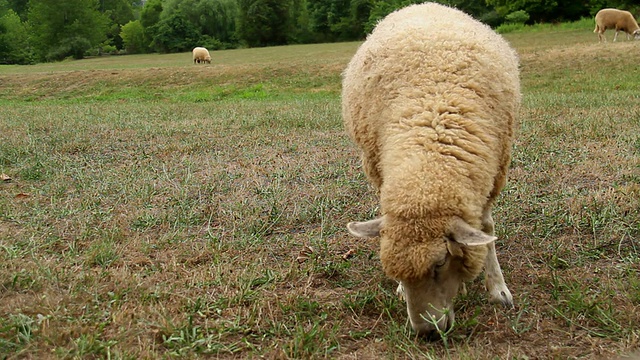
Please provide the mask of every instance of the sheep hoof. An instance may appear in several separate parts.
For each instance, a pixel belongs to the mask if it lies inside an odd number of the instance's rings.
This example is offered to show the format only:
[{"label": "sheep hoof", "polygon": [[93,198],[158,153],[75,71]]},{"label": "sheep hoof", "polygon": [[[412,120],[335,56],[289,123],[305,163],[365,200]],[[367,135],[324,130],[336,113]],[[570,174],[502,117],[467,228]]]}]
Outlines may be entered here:
[{"label": "sheep hoof", "polygon": [[464,282],[461,284],[460,293],[461,295],[466,296],[468,292],[467,291],[466,284]]},{"label": "sheep hoof", "polygon": [[404,287],[403,287],[402,283],[399,283],[398,288],[397,286],[396,293],[397,295],[400,300],[405,301]]},{"label": "sheep hoof", "polygon": [[490,292],[490,303],[497,304],[501,304],[507,308],[513,308],[514,304],[512,295],[509,290],[505,285],[504,287],[500,288],[492,289]]}]

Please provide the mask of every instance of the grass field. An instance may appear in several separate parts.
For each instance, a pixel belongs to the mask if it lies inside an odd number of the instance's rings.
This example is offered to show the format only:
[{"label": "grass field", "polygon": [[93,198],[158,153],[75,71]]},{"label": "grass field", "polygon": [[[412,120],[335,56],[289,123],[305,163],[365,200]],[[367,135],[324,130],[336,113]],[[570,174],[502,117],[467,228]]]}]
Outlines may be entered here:
[{"label": "grass field", "polygon": [[407,321],[405,306],[394,294],[395,284],[381,273],[376,242],[351,238],[343,227],[348,221],[372,218],[378,203],[361,170],[357,151],[344,132],[340,112],[340,73],[357,48],[357,43],[295,46],[213,52],[211,66],[193,66],[190,54],[121,56],[18,67],[0,65],[0,246],[0,359],[153,359],[157,358],[380,359],[608,359],[640,348],[640,42],[599,43],[591,30],[552,30],[505,35],[521,55],[523,103],[509,180],[495,211],[499,257],[517,306],[509,311],[488,304],[481,277],[467,286],[469,293],[456,299],[456,328],[437,343],[414,338]]}]

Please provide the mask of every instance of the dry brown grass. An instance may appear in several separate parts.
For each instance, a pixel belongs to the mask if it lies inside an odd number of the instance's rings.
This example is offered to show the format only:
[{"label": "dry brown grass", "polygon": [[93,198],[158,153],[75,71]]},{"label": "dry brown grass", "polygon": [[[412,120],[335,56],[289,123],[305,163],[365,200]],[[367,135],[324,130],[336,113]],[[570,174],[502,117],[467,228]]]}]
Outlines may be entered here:
[{"label": "dry brown grass", "polygon": [[487,305],[480,278],[468,287],[470,292],[457,300],[457,326],[446,343],[415,339],[409,328],[403,303],[393,295],[394,285],[380,270],[376,244],[348,237],[344,223],[374,217],[377,202],[360,169],[357,152],[344,133],[340,119],[339,74],[358,44],[321,45],[315,53],[307,46],[220,52],[212,67],[185,66],[175,54],[141,67],[139,57],[72,62],[31,74],[1,70],[0,117],[0,171],[13,179],[0,184],[0,357],[5,358],[317,358],[358,359],[390,358],[521,359],[608,358],[640,347],[640,215],[640,107],[638,99],[637,43],[590,44],[592,34],[558,38],[548,47],[542,41],[528,42],[540,33],[511,37],[522,57],[524,103],[509,181],[496,210],[500,260],[517,305],[512,311]]}]

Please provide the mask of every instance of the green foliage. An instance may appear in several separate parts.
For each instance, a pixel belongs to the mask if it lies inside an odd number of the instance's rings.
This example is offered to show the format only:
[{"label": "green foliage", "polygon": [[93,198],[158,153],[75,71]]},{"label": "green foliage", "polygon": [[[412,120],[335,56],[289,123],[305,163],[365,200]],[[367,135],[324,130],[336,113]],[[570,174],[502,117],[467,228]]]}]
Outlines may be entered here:
[{"label": "green foliage", "polygon": [[17,14],[12,10],[8,10],[4,15],[0,17],[0,64],[28,64],[33,63],[34,59],[33,53],[28,41],[29,32],[28,25],[22,22]]},{"label": "green foliage", "polygon": [[288,30],[291,28],[291,20],[289,11],[291,4],[291,0],[239,0],[238,35],[240,39],[250,46],[264,46],[281,45],[286,44]]},{"label": "green foliage", "polygon": [[123,40],[120,36],[121,26],[135,19],[133,10],[131,0],[100,0],[100,11],[108,17],[110,21],[107,34],[108,42],[114,45],[117,49],[121,49],[124,47]]},{"label": "green foliage", "polygon": [[185,15],[178,11],[171,14],[166,17],[162,17],[156,27],[156,32],[153,39],[153,43],[157,51],[162,52],[179,52],[190,51],[199,41],[200,35],[194,24],[189,21]]},{"label": "green foliage", "polygon": [[65,38],[61,41],[57,47],[53,48],[45,55],[45,59],[49,61],[57,61],[62,60],[68,57],[71,57],[75,59],[82,59],[84,55],[91,47],[91,42],[87,39],[78,35],[77,37],[69,37]]},{"label": "green foliage", "polygon": [[521,31],[527,28],[524,24],[520,23],[506,23],[499,26],[495,29],[496,32],[500,34],[512,33],[513,32]]},{"label": "green foliage", "polygon": [[83,52],[102,43],[106,38],[109,20],[105,15],[98,10],[98,0],[29,0],[29,22],[33,30],[32,45],[36,48],[37,55],[40,59],[59,60],[69,56],[76,58],[82,58]]},{"label": "green foliage", "polygon": [[336,33],[338,40],[360,39],[364,39],[366,35],[364,24],[368,21],[370,12],[373,6],[373,0],[353,0],[350,5],[349,11],[346,15],[341,17],[339,22],[331,27],[332,31]]},{"label": "green foliage", "polygon": [[160,16],[163,10],[162,0],[148,0],[141,11],[140,18],[141,24],[146,28],[150,28],[156,25],[160,20]]},{"label": "green foliage", "polygon": [[518,10],[511,13],[506,16],[505,19],[507,23],[514,24],[523,24],[528,21],[530,17],[528,13],[526,11],[522,10]]},{"label": "green foliage", "polygon": [[142,53],[146,52],[148,48],[147,43],[145,40],[144,29],[140,21],[136,19],[135,21],[131,21],[123,26],[121,30],[120,36],[123,40],[124,49],[126,50],[128,54],[133,54]]},{"label": "green foliage", "polygon": [[236,24],[236,19],[238,11],[238,7],[235,0],[168,0],[163,5],[163,12],[162,16],[169,16],[175,13],[179,13],[194,26],[202,38],[190,47],[203,46],[212,49],[220,49],[229,47],[237,42],[235,38]]},{"label": "green foliage", "polygon": [[161,14],[162,14],[163,10],[162,0],[148,0],[145,4],[141,11],[140,18],[140,22],[144,29],[145,40],[146,46],[151,48],[152,46],[153,39],[157,30],[157,24],[159,23]]},{"label": "green foliage", "polygon": [[20,17],[21,21],[26,21],[27,17],[28,1],[22,0],[6,0],[7,5],[8,3],[9,8],[13,10]]},{"label": "green foliage", "polygon": [[520,23],[508,23],[500,25],[495,29],[498,33],[502,34],[518,32],[521,33],[568,30],[593,30],[593,18],[583,18],[577,21],[569,22],[558,24],[538,23],[540,24],[527,25]]},{"label": "green foliage", "polygon": [[313,42],[313,34],[310,27],[310,23],[311,21],[308,8],[307,0],[292,0],[292,5],[290,9],[290,16],[293,25],[288,36],[288,42],[293,44],[298,43],[309,43]]},{"label": "green foliage", "polygon": [[[349,29],[352,25],[349,18],[350,10],[350,1],[340,0],[318,0],[309,3],[308,8],[310,19],[310,23],[311,29],[315,35],[315,41],[322,42],[327,42],[336,41],[344,38],[343,33]],[[358,0],[353,2],[356,9],[362,1]],[[364,3],[369,2],[365,0]]]}]

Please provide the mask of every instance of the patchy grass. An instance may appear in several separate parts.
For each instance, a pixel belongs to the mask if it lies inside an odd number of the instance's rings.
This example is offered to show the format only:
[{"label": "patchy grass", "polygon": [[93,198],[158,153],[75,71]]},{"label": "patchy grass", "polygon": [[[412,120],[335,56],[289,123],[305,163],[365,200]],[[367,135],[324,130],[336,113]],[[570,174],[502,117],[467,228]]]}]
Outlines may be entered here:
[{"label": "patchy grass", "polygon": [[343,131],[340,113],[340,73],[359,44],[312,45],[214,52],[212,66],[191,66],[189,54],[111,57],[32,66],[0,68],[0,173],[12,178],[0,184],[0,357],[5,358],[312,358],[402,358],[503,359],[605,358],[637,349],[640,343],[640,125],[638,43],[626,42],[598,44],[596,35],[587,30],[507,34],[521,55],[524,101],[509,181],[495,212],[501,262],[517,305],[512,311],[488,305],[480,278],[456,302],[457,324],[442,343],[416,339],[409,328],[404,304],[394,296],[395,285],[380,270],[376,243],[350,238],[343,227],[347,221],[374,217],[377,202],[361,171],[357,151]]}]

